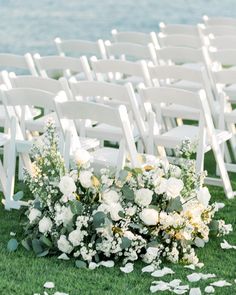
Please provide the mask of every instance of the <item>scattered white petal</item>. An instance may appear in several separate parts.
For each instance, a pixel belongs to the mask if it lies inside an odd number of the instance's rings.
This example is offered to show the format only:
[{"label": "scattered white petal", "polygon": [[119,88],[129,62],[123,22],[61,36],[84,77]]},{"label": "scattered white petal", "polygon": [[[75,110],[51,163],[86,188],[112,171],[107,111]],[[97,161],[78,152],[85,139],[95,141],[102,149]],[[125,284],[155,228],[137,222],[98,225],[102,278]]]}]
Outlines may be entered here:
[{"label": "scattered white petal", "polygon": [[70,260],[70,259],[67,255],[66,253],[62,253],[59,257],[58,255],[58,259],[65,260]]},{"label": "scattered white petal", "polygon": [[150,265],[147,266],[142,268],[142,272],[153,272],[155,270],[154,266]]},{"label": "scattered white petal", "polygon": [[35,293],[32,295],[41,295],[39,293]]},{"label": "scattered white petal", "polygon": [[201,279],[201,275],[197,273],[193,273],[189,275],[188,274],[187,278],[189,282],[197,282]]},{"label": "scattered white petal", "polygon": [[110,260],[106,261],[101,261],[99,264],[99,265],[110,268],[113,267],[114,267],[114,261]]},{"label": "scattered white petal", "polygon": [[231,245],[225,240],[223,240],[223,241],[220,245],[222,249],[236,249],[236,246],[232,245]]},{"label": "scattered white petal", "polygon": [[195,265],[191,264],[189,265],[185,265],[184,268],[189,268],[187,269],[195,270],[196,266],[195,268]]},{"label": "scattered white petal", "polygon": [[201,274],[201,278],[204,280],[211,279],[209,278],[214,278],[217,276],[214,274]]},{"label": "scattered white petal", "polygon": [[94,262],[90,262],[89,265],[88,269],[89,268],[91,270],[93,270],[97,268],[98,266],[99,268],[99,264],[97,264]]},{"label": "scattered white petal", "polygon": [[215,292],[215,290],[213,286],[207,286],[204,291],[206,291],[204,292],[210,294]]},{"label": "scattered white petal", "polygon": [[180,285],[181,281],[180,279],[175,279],[170,282],[169,283],[170,286],[174,288]]},{"label": "scattered white petal", "polygon": [[134,270],[133,263],[127,263],[124,267],[120,267],[120,270],[125,273],[129,273],[133,271]]},{"label": "scattered white petal", "polygon": [[212,286],[221,287],[230,286],[233,284],[226,282],[228,281],[222,280],[218,281],[217,281],[210,284]]},{"label": "scattered white petal", "polygon": [[179,289],[175,288],[177,289],[173,289],[172,292],[176,294],[184,294],[188,291],[187,290],[183,290]]},{"label": "scattered white petal", "polygon": [[234,281],[236,284],[236,279]]},{"label": "scattered white petal", "polygon": [[10,236],[16,236],[16,233],[14,232],[10,232]]},{"label": "scattered white petal", "polygon": [[189,294],[190,295],[201,295],[202,294],[200,288],[191,288]]},{"label": "scattered white petal", "polygon": [[44,284],[44,288],[46,288],[50,289],[55,288],[55,284],[52,282],[47,282]]},{"label": "scattered white petal", "polygon": [[150,287],[150,291],[153,293],[159,291],[163,291],[170,290],[169,284],[165,282],[161,281],[157,282],[153,282],[153,283],[157,283],[157,285],[153,285]]},{"label": "scattered white petal", "polygon": [[195,245],[200,248],[203,248],[205,244],[204,240],[198,237],[196,237],[194,243],[195,241]]},{"label": "scattered white petal", "polygon": [[196,265],[198,268],[202,268],[204,265],[204,263],[199,263],[201,262],[197,263]]},{"label": "scattered white petal", "polygon": [[221,202],[217,202],[215,203],[217,210],[221,209],[225,207],[225,204]]},{"label": "scattered white petal", "polygon": [[169,274],[174,274],[175,272],[169,268],[165,267],[161,270],[158,270],[154,271],[151,275],[155,277],[162,277]]},{"label": "scattered white petal", "polygon": [[52,295],[70,295],[68,293],[58,292],[56,292]]},{"label": "scattered white petal", "polygon": [[180,290],[188,290],[189,289],[189,285],[184,285],[176,287]]},{"label": "scattered white petal", "polygon": [[49,294],[45,291],[44,290],[44,295],[48,295]]}]

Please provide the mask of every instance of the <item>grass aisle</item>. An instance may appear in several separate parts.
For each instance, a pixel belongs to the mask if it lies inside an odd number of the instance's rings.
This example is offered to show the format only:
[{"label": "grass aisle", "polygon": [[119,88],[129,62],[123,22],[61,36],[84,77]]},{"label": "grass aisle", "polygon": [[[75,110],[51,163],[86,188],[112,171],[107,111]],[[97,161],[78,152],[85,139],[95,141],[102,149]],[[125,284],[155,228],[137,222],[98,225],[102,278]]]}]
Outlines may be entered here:
[{"label": "grass aisle", "polygon": [[[153,278],[148,274],[141,274],[142,263],[136,263],[134,272],[126,275],[120,271],[118,267],[110,269],[104,267],[92,271],[84,269],[75,269],[73,262],[67,261],[60,261],[56,257],[46,258],[35,258],[34,254],[21,248],[15,253],[8,253],[6,249],[7,242],[10,238],[10,232],[16,232],[19,238],[21,233],[20,220],[20,211],[6,212],[1,205],[0,212],[0,219],[1,223],[0,230],[0,294],[13,295],[13,294],[24,295],[32,295],[35,293],[43,294],[43,286],[46,281],[53,281],[57,287],[53,290],[67,293],[71,295],[76,295],[80,294],[85,295],[89,294],[108,295],[136,295],[151,294],[149,290],[152,281],[160,279]],[[211,240],[204,248],[197,251],[200,260],[206,264],[203,269],[195,271],[206,273],[215,273],[218,278],[191,284],[192,287],[201,287],[203,295],[204,288],[211,282],[221,279],[227,280],[233,284],[231,287],[216,288],[215,294],[223,295],[236,294],[236,283],[233,283],[236,278],[236,250],[222,250],[219,243],[224,239],[220,238]],[[234,232],[225,238],[231,244],[236,244],[236,200],[226,201],[222,188],[211,188],[212,201],[217,201],[224,202],[226,206],[217,215],[218,218],[224,218],[226,222],[233,224]],[[193,271],[185,269],[180,265],[169,265],[176,273],[173,275],[166,276],[163,280],[169,281],[177,278],[181,279],[183,283],[187,283],[186,276]],[[232,174],[230,179],[234,179],[234,190],[236,187],[236,178]],[[168,292],[161,292],[157,294],[171,294]],[[209,160],[209,170],[213,167]]]}]

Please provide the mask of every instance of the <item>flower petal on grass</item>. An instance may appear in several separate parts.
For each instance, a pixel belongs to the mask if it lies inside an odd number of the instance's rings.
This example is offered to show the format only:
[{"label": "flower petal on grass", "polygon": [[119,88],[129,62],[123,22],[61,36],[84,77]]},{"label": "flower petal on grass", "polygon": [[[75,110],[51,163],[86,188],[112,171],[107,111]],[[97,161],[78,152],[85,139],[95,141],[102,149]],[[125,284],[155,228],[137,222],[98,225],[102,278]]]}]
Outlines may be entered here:
[{"label": "flower petal on grass", "polygon": [[163,291],[170,290],[169,284],[165,282],[161,281],[156,282],[156,281],[152,283],[157,283],[156,285],[152,285],[150,288],[150,291],[153,293],[159,291]]},{"label": "flower petal on grass", "polygon": [[206,292],[204,293],[211,294],[215,292],[215,290],[213,286],[207,286],[204,291]]},{"label": "flower petal on grass", "polygon": [[201,274],[203,273],[200,274],[202,279],[205,280],[212,278],[215,278],[217,276],[214,274]]},{"label": "flower petal on grass", "polygon": [[179,289],[173,289],[172,292],[176,294],[184,294],[189,290],[185,290],[183,289],[184,290]]},{"label": "flower petal on grass", "polygon": [[220,245],[222,249],[236,249],[236,246],[232,245],[231,245],[225,240],[223,240],[223,241]]},{"label": "flower petal on grass", "polygon": [[195,268],[196,268],[194,264],[189,264],[191,265],[185,265],[184,268],[191,269],[191,270],[195,270]]},{"label": "flower petal on grass", "polygon": [[93,270],[97,268],[98,266],[99,268],[99,264],[98,264],[94,262],[90,262],[88,268],[91,270]]},{"label": "flower petal on grass", "polygon": [[52,295],[70,295],[68,293],[58,292],[56,292]]},{"label": "flower petal on grass", "polygon": [[52,289],[56,287],[55,286],[54,282],[47,282],[44,284],[44,288]]},{"label": "flower petal on grass", "polygon": [[134,270],[133,263],[127,263],[124,267],[120,267],[120,270],[125,273],[129,273],[133,271]]},{"label": "flower petal on grass", "polygon": [[150,265],[146,266],[142,268],[142,272],[154,272],[155,268],[153,267],[155,266]]},{"label": "flower petal on grass", "polygon": [[151,275],[154,277],[162,277],[169,274],[174,274],[175,272],[169,268],[167,267],[162,268],[164,269],[154,271]]},{"label": "flower petal on grass", "polygon": [[173,288],[178,287],[180,285],[181,281],[180,279],[176,279],[172,280],[170,283],[169,281],[169,285]]},{"label": "flower petal on grass", "polygon": [[187,278],[189,282],[198,282],[201,278],[201,274],[195,273],[193,273],[189,275],[188,274]]},{"label": "flower petal on grass", "polygon": [[214,282],[209,285],[219,287],[231,286],[233,284],[226,282],[228,281],[223,280],[219,280],[219,281]]},{"label": "flower petal on grass", "polygon": [[58,255],[58,259],[65,260],[70,260],[70,259],[67,255],[66,253],[62,253],[59,257]]},{"label": "flower petal on grass", "polygon": [[113,267],[114,267],[114,261],[110,260],[106,261],[101,261],[99,264],[99,265],[110,268]]},{"label": "flower petal on grass", "polygon": [[191,288],[189,294],[190,295],[201,295],[202,293],[201,294],[201,289],[199,288]]}]

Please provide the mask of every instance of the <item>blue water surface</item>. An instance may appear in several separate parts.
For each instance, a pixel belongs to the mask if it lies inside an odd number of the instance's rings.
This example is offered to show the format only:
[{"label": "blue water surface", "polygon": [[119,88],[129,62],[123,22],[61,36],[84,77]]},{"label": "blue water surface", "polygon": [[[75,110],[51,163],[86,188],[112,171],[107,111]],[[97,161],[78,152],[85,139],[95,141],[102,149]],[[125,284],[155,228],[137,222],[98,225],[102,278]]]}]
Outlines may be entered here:
[{"label": "blue water surface", "polygon": [[28,52],[34,53],[38,52],[43,55],[56,53],[55,47],[52,40],[57,36],[66,39],[75,38],[82,39],[95,40],[99,38],[105,39],[109,39],[111,29],[140,31],[144,32],[157,31],[159,22],[163,21],[167,23],[184,23],[195,24],[201,22],[202,15],[205,14],[212,16],[227,16],[236,17],[236,0],[131,0],[46,0],[0,0],[0,52],[8,52],[22,54]]}]

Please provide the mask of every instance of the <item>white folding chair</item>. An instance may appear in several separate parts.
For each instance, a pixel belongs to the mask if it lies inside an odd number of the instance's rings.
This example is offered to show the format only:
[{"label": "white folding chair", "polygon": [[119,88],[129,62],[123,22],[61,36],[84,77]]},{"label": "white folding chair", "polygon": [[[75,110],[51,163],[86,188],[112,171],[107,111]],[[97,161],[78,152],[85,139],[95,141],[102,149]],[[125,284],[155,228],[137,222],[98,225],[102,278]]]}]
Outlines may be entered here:
[{"label": "white folding chair", "polygon": [[[219,168],[221,179],[210,178],[206,177],[206,181],[208,184],[219,185],[223,185],[227,197],[231,199],[234,195],[224,161],[220,145],[230,139],[231,135],[229,132],[222,130],[215,130],[206,96],[204,91],[202,90],[198,93],[194,93],[189,91],[172,88],[160,87],[161,88],[154,87],[150,88],[141,88],[140,93],[149,108],[149,120],[150,148],[156,146],[161,153],[165,154],[163,147],[168,148],[174,148],[181,145],[182,142],[187,138],[192,142],[197,142],[196,168],[196,172],[202,172],[204,168],[204,155],[207,151],[212,150],[214,154],[216,162]],[[173,128],[167,131],[162,131],[159,123],[162,117],[160,105],[161,103],[172,104],[177,104],[197,109],[199,110],[199,126],[189,125],[184,125]],[[149,105],[156,109],[156,113],[154,113]]]},{"label": "white folding chair", "polygon": [[77,39],[63,40],[58,37],[54,39],[55,44],[59,55],[64,56],[69,56],[73,55],[78,57],[83,55],[90,56],[95,56],[99,58],[105,59],[106,57],[106,52],[103,40],[99,39],[99,40],[95,42],[93,41],[81,40]]},{"label": "white folding chair", "polygon": [[151,42],[147,45],[141,45],[133,43],[123,42],[118,42],[112,43],[109,41],[105,41],[105,46],[108,56],[108,58],[112,59],[116,58],[119,59],[135,61],[140,60],[152,61],[155,65],[157,61],[156,58],[155,48],[154,46]]},{"label": "white folding chair", "polygon": [[199,35],[199,31],[196,25],[178,24],[166,24],[163,22],[162,22],[158,24],[161,32],[167,35],[175,34],[178,35],[184,35],[197,36]]},{"label": "white folding chair", "polygon": [[122,60],[115,59],[115,60],[108,59],[106,60],[99,60],[95,57],[92,57],[90,60],[92,68],[94,72],[95,76],[98,81],[105,81],[122,84],[129,82],[131,82],[135,88],[138,83],[144,83],[149,87],[150,79],[147,64],[144,60],[137,62]]},{"label": "white folding chair", "polygon": [[114,42],[135,43],[133,44],[145,45],[143,46],[150,44],[148,43],[153,43],[156,49],[160,47],[158,42],[157,37],[155,32],[148,33],[138,32],[127,31],[125,32],[121,32],[115,29],[114,28],[111,32],[113,39]]},{"label": "white folding chair", "polygon": [[43,78],[47,78],[51,77],[54,78],[56,74],[57,75],[64,76],[65,78],[69,78],[73,75],[74,76],[78,79],[87,80],[91,80],[93,79],[92,75],[87,58],[84,56],[78,58],[63,56],[46,56],[42,57],[38,54],[35,54],[34,57],[35,63],[38,69],[40,74]]},{"label": "white folding chair", "polygon": [[[112,108],[112,107],[90,102],[78,101],[61,102],[56,100],[56,106],[58,117],[64,130],[65,140],[66,144],[64,157],[65,157],[68,167],[70,155],[74,152],[71,148],[73,139],[73,133],[76,130],[75,125],[72,131],[73,122],[79,120],[86,120],[88,119],[94,121],[120,129],[122,135],[119,139],[119,148],[117,149],[109,147],[105,147],[98,149],[92,153],[93,159],[93,164],[96,168],[111,167],[118,171],[124,167],[128,155],[130,159],[132,167],[139,167],[138,157],[127,112],[125,106],[120,106],[117,108]],[[68,131],[65,126],[70,126],[69,132],[72,136],[70,138],[66,135]],[[71,141],[68,145],[68,138]]]},{"label": "white folding chair", "polygon": [[201,48],[205,43],[201,37],[199,36],[201,35],[191,35],[185,34],[187,35],[181,34],[165,34],[161,32],[158,34],[158,38],[160,46],[161,47],[182,47],[197,48]]},{"label": "white folding chair", "polygon": [[210,26],[236,26],[236,20],[235,18],[225,17],[214,17],[212,16],[210,17],[206,15],[203,16],[203,20],[205,24],[205,25]]},{"label": "white folding chair", "polygon": [[205,36],[212,34],[215,36],[223,36],[232,35],[236,35],[236,26],[222,25],[210,25],[198,24],[198,28],[200,33]]},{"label": "white folding chair", "polygon": [[[140,112],[140,110],[131,82],[124,85],[120,85],[111,83],[95,81],[80,81],[78,82],[72,82],[70,83],[73,95],[75,100],[81,100],[86,101],[90,100],[100,103],[116,107],[122,104],[127,106],[129,113],[132,126],[132,134],[136,141],[142,141],[143,146],[145,147],[145,138],[147,135],[147,127],[143,118]],[[109,126],[105,124],[97,124],[96,122],[86,121],[79,124],[78,128],[82,136],[86,134],[91,137],[95,137],[104,141],[105,140],[116,142],[122,137],[122,133],[120,131],[118,127],[118,129],[113,126]]]},{"label": "white folding chair", "polygon": [[216,48],[217,50],[221,50],[236,49],[236,35],[216,36],[215,37],[212,33],[210,36],[209,34],[209,46],[212,47]]}]

